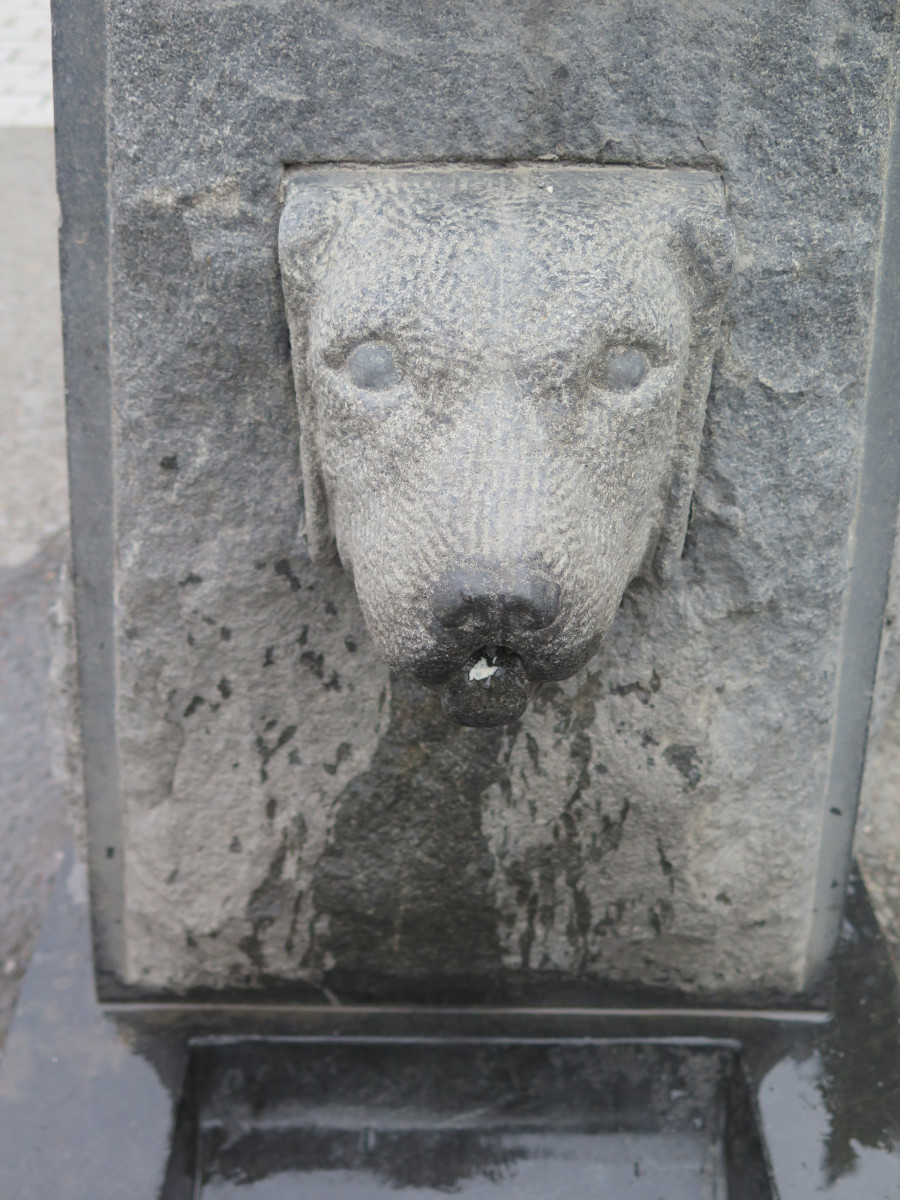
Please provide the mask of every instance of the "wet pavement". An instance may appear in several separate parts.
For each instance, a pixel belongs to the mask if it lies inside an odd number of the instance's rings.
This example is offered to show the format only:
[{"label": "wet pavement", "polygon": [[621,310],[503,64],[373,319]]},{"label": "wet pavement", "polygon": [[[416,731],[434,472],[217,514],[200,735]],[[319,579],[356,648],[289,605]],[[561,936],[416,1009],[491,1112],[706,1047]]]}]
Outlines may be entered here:
[{"label": "wet pavement", "polygon": [[[56,244],[57,207],[53,164],[53,134],[49,128],[0,129],[0,376],[0,1047],[45,908],[65,835],[60,795],[51,775],[47,711],[51,612],[56,601],[58,573],[67,553],[67,497]],[[0,5],[0,90],[10,45],[3,21],[10,4]]]},{"label": "wet pavement", "polygon": [[50,651],[48,633],[51,608],[56,599],[58,571],[65,545],[64,535],[52,541],[23,568],[0,570],[0,1021],[0,1047],[49,897],[66,832],[58,789],[51,775],[47,725],[47,691]]},{"label": "wet pavement", "polygon": [[186,1200],[229,1195],[266,1200],[303,1196],[490,1197],[633,1195],[636,1200],[897,1200],[900,1189],[900,992],[860,880],[853,879],[828,1008],[764,1011],[599,1009],[487,1010],[163,1003],[98,1005],[92,992],[85,869],[70,856],[63,866],[0,1069],[0,1194],[38,1200]]}]

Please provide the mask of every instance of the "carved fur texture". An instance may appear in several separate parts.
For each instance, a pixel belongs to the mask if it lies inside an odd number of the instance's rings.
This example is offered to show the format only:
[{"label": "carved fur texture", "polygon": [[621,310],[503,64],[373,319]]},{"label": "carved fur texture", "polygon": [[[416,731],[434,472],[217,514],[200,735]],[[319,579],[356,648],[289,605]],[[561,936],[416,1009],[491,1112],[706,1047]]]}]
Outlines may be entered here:
[{"label": "carved fur texture", "polygon": [[290,175],[281,225],[280,256],[300,414],[307,537],[315,558],[336,552],[354,580],[370,635],[391,667],[436,688],[450,717],[473,725],[514,720],[540,681],[568,678],[594,654],[631,580],[642,570],[662,581],[675,571],[685,536],[716,337],[734,255],[721,182],[712,172],[535,164],[511,167],[306,168]]}]

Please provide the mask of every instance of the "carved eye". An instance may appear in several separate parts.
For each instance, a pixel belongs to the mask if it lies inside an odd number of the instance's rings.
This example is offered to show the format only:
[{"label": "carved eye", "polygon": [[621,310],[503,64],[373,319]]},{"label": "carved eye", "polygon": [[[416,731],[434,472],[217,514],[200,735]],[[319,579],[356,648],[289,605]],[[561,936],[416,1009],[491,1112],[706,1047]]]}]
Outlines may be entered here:
[{"label": "carved eye", "polygon": [[393,387],[401,380],[392,349],[384,343],[372,341],[358,345],[350,354],[347,361],[351,379],[356,386],[362,389],[377,391],[383,391]]},{"label": "carved eye", "polygon": [[599,381],[602,386],[614,391],[629,391],[638,387],[645,377],[649,366],[647,357],[643,351],[633,347],[626,347],[611,351],[599,373]]}]

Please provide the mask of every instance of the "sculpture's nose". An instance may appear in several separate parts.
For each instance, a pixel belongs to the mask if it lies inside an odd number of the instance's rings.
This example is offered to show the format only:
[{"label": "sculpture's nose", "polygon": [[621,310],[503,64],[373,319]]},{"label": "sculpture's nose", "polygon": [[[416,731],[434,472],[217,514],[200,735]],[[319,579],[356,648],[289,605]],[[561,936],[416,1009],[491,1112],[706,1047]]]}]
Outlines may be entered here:
[{"label": "sculpture's nose", "polygon": [[470,622],[486,633],[494,633],[540,630],[551,624],[558,613],[560,605],[560,589],[558,584],[524,568],[508,573],[484,568],[450,571],[441,579],[434,593],[433,607],[436,618],[446,629],[457,629]]}]

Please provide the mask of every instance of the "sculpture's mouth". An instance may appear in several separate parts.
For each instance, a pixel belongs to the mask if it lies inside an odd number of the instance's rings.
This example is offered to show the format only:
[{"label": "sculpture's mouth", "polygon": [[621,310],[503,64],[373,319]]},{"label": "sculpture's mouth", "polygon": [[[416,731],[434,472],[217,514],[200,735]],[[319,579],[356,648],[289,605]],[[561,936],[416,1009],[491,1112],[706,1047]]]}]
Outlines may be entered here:
[{"label": "sculpture's mouth", "polygon": [[510,723],[522,715],[537,686],[527,676],[522,658],[516,653],[503,646],[486,645],[474,651],[462,665],[435,687],[446,715],[459,724],[480,727],[495,726]]}]

